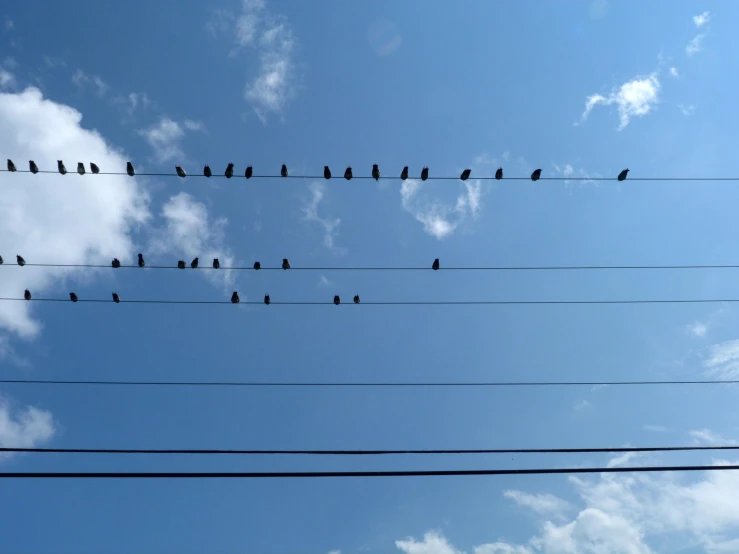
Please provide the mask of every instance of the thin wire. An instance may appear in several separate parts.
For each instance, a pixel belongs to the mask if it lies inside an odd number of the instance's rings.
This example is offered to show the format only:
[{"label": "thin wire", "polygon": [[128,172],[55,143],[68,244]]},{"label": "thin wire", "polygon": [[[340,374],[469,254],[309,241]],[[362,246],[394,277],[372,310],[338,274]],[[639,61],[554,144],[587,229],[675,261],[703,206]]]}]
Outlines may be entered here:
[{"label": "thin wire", "polygon": [[678,447],[626,447],[604,448],[560,448],[538,449],[450,449],[372,450],[280,450],[206,449],[105,449],[83,448],[39,448],[1,447],[0,452],[16,453],[113,454],[212,455],[319,455],[342,456],[391,455],[433,455],[460,454],[542,454],[565,453],[622,453],[653,452],[698,451],[739,450],[739,446],[680,446]]},{"label": "thin wire", "polygon": [[693,465],[689,466],[598,467],[525,469],[457,470],[401,471],[302,472],[1,472],[0,478],[135,478],[188,478],[192,479],[211,478],[330,478],[353,477],[417,477],[440,476],[470,476],[568,474],[615,473],[698,471],[718,471],[739,470],[739,465]]}]

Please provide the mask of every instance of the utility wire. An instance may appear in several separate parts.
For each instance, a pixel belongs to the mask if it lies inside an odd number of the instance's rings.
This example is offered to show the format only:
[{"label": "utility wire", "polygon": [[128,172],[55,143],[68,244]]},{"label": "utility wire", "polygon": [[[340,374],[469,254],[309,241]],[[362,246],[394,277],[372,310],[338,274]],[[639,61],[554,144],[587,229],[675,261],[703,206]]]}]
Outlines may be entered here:
[{"label": "utility wire", "polygon": [[718,471],[739,470],[739,465],[692,465],[685,466],[606,467],[521,469],[459,470],[399,471],[304,472],[1,472],[0,478],[72,478],[76,479],[85,478],[167,479],[176,478],[198,479],[207,478],[330,478],[353,477],[409,477],[519,475],[562,474],[619,473],[697,471]]}]

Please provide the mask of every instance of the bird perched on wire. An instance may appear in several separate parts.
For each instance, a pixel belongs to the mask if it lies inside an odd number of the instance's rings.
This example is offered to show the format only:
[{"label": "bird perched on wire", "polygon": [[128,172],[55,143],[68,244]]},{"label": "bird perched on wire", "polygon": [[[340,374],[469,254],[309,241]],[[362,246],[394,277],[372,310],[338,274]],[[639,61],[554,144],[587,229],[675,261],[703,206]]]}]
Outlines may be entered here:
[{"label": "bird perched on wire", "polygon": [[245,177],[246,179],[250,179],[252,177],[253,171],[252,166],[248,166],[245,171]]},{"label": "bird perched on wire", "polygon": [[344,178],[347,180],[351,180],[353,176],[351,167],[347,167],[344,174]]},{"label": "bird perched on wire", "polygon": [[119,260],[117,258],[113,258],[112,263],[112,267],[115,268],[120,268],[121,265]]},{"label": "bird perched on wire", "polygon": [[7,167],[8,171],[13,172],[17,171],[16,170],[16,167],[13,161],[9,159],[7,161]]},{"label": "bird perched on wire", "polygon": [[360,303],[360,299],[359,295],[355,295],[353,298],[353,300],[354,304],[358,304]]},{"label": "bird perched on wire", "polygon": [[619,173],[618,178],[617,176],[618,181],[624,181],[627,177],[627,175],[629,171],[629,169],[624,169]]},{"label": "bird perched on wire", "polygon": [[405,166],[402,171],[401,174],[401,180],[407,180],[408,176],[408,166]]},{"label": "bird perched on wire", "polygon": [[233,163],[229,163],[225,171],[225,176],[230,179],[233,175],[234,164]]},{"label": "bird perched on wire", "polygon": [[184,178],[186,177],[186,173],[184,169],[180,166],[177,166],[175,167],[177,175],[182,178]]},{"label": "bird perched on wire", "polygon": [[291,267],[289,262],[288,259],[284,258],[282,264],[282,268],[283,270],[287,270]]},{"label": "bird perched on wire", "polygon": [[540,179],[542,171],[542,169],[536,169],[532,172],[531,176],[531,179],[532,181],[536,181]]},{"label": "bird perched on wire", "polygon": [[260,270],[261,268],[261,264],[259,261],[255,261],[253,265],[253,269],[256,270]]},{"label": "bird perched on wire", "polygon": [[423,167],[421,174],[421,177],[422,181],[426,181],[428,179],[429,175],[429,168],[427,167]]},{"label": "bird perched on wire", "polygon": [[209,166],[205,164],[203,172],[204,176],[209,178],[210,177],[212,176],[212,172]]},{"label": "bird perched on wire", "polygon": [[190,268],[196,269],[198,266],[199,262],[199,258],[197,257],[195,257],[191,262],[190,266],[192,267]]},{"label": "bird perched on wire", "polygon": [[434,270],[438,270],[440,266],[439,260],[437,257],[432,264],[432,269]]},{"label": "bird perched on wire", "polygon": [[77,171],[79,175],[84,175],[85,173],[85,168],[83,163],[82,162],[78,162],[77,167]]},{"label": "bird perched on wire", "polygon": [[39,172],[38,167],[34,161],[30,159],[29,164],[29,168],[31,172],[31,173],[36,174]]},{"label": "bird perched on wire", "polygon": [[264,303],[265,305],[269,305],[271,301],[270,298],[269,294],[265,294],[264,299]]},{"label": "bird perched on wire", "polygon": [[64,175],[68,172],[67,171],[62,160],[58,160],[58,172],[63,175]]},{"label": "bird perched on wire", "polygon": [[90,164],[91,172],[94,174],[99,174],[100,171],[98,166],[94,163],[91,162]]},{"label": "bird perched on wire", "polygon": [[135,175],[135,171],[133,165],[129,160],[127,163],[127,174],[132,177]]},{"label": "bird perched on wire", "polygon": [[215,269],[219,269],[220,267],[220,263],[218,258],[214,258],[213,260],[212,267]]},{"label": "bird perched on wire", "polygon": [[27,288],[24,293],[24,298],[26,301],[30,301],[32,297],[31,293]]},{"label": "bird perched on wire", "polygon": [[180,269],[184,269],[186,268],[186,264],[184,260],[179,260],[177,264],[177,267]]},{"label": "bird perched on wire", "polygon": [[240,302],[239,296],[237,291],[234,291],[231,298],[231,302],[235,304]]},{"label": "bird perched on wire", "polygon": [[144,259],[143,254],[139,253],[138,256],[138,267],[142,268],[145,267],[145,263]]},{"label": "bird perched on wire", "polygon": [[495,175],[495,179],[497,180],[501,180],[503,177],[503,170],[500,166],[496,171]]},{"label": "bird perched on wire", "polygon": [[77,302],[78,300],[78,298],[76,294],[77,293],[71,292],[69,294],[71,302]]},{"label": "bird perched on wire", "polygon": [[333,302],[335,305],[339,305],[340,303],[340,299],[339,295],[335,295],[333,301]]},{"label": "bird perched on wire", "polygon": [[1,255],[0,258],[0,264],[1,266],[4,262],[4,261]]},{"label": "bird perched on wire", "polygon": [[288,177],[288,172],[287,167],[284,163],[281,167],[281,177]]},{"label": "bird perched on wire", "polygon": [[120,298],[118,294],[115,292],[112,293],[112,298],[115,303],[119,303],[120,302]]},{"label": "bird perched on wire", "polygon": [[471,171],[470,169],[466,169],[461,173],[460,178],[463,181],[465,181],[470,177]]},{"label": "bird perched on wire", "polygon": [[18,255],[16,255],[17,264],[18,266],[22,266],[26,265],[26,261],[25,260],[22,256]]},{"label": "bird perched on wire", "polygon": [[324,170],[323,175],[324,175],[324,179],[328,180],[331,179],[331,172],[328,166],[324,166]]},{"label": "bird perched on wire", "polygon": [[378,164],[373,164],[372,172],[371,174],[373,178],[377,181],[380,177],[380,173],[379,169]]}]

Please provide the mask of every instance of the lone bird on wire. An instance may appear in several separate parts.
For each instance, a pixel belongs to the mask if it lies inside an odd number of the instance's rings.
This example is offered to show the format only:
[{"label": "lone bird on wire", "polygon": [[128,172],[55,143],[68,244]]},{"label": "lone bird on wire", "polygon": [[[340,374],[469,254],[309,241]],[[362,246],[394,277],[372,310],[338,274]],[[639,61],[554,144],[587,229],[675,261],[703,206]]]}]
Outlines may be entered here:
[{"label": "lone bird on wire", "polygon": [[289,262],[288,259],[284,258],[282,264],[282,268],[283,270],[287,270],[291,267]]},{"label": "lone bird on wire", "polygon": [[31,173],[36,174],[39,172],[38,167],[34,161],[30,159],[29,164],[29,168],[31,172]]},{"label": "lone bird on wire", "polygon": [[229,163],[225,171],[225,177],[230,179],[233,175],[234,164],[233,163]]},{"label": "lone bird on wire", "polygon": [[176,172],[179,177],[184,178],[186,177],[186,173],[184,169],[180,166],[176,166],[175,168]]},{"label": "lone bird on wire", "polygon": [[440,266],[439,260],[440,259],[436,258],[433,263],[432,266],[432,270],[438,270]]},{"label": "lone bird on wire", "polygon": [[186,264],[184,260],[179,260],[177,264],[177,267],[180,269],[184,269],[186,268]]},{"label": "lone bird on wire", "polygon": [[347,167],[344,174],[344,178],[347,180],[351,180],[353,176],[351,167]]},{"label": "lone bird on wire", "polygon": [[340,299],[339,295],[335,295],[333,301],[333,302],[335,305],[339,305],[340,303]]},{"label": "lone bird on wire", "polygon": [[144,258],[142,253],[139,253],[138,256],[138,267],[142,268],[145,267],[145,263]]},{"label": "lone bird on wire", "polygon": [[120,298],[118,294],[115,292],[112,293],[112,298],[115,303],[119,303],[120,302]]},{"label": "lone bird on wire", "polygon": [[1,255],[0,258],[0,264],[1,266],[4,262],[4,261]]},{"label": "lone bird on wire", "polygon": [[269,294],[265,294],[264,299],[264,303],[265,305],[269,305],[271,301],[270,298]]},{"label": "lone bird on wire", "polygon": [[429,168],[427,167],[423,167],[421,174],[421,177],[422,181],[426,181],[428,179],[429,175]]},{"label": "lone bird on wire", "polygon": [[215,269],[219,269],[220,267],[220,263],[218,258],[214,258],[213,260],[212,267]]},{"label": "lone bird on wire", "polygon": [[380,173],[379,169],[378,164],[373,164],[372,173],[372,177],[377,181],[378,181],[380,177]]},{"label": "lone bird on wire", "polygon": [[360,303],[360,299],[359,295],[355,295],[353,298],[353,300],[354,304],[358,304]]},{"label": "lone bird on wire", "polygon": [[284,163],[281,167],[281,177],[288,177],[288,170],[286,165]]},{"label": "lone bird on wire", "polygon": [[199,262],[199,258],[197,257],[195,257],[191,262],[190,266],[192,267],[190,268],[196,269],[198,266]]},{"label": "lone bird on wire", "polygon": [[94,163],[91,162],[90,164],[91,172],[94,174],[99,174],[100,171],[98,166]]},{"label": "lone bird on wire", "polygon": [[235,304],[239,303],[240,301],[240,299],[237,291],[234,291],[231,298],[231,302]]},{"label": "lone bird on wire", "polygon": [[112,263],[112,267],[115,268],[120,268],[121,265],[119,260],[117,258],[113,258]]},{"label": "lone bird on wire", "polygon": [[8,171],[13,172],[17,171],[16,170],[16,167],[13,161],[9,159],[7,161],[7,167]]},{"label": "lone bird on wire", "polygon": [[461,173],[460,178],[463,181],[465,181],[470,177],[471,171],[470,169],[466,169]]},{"label": "lone bird on wire", "polygon": [[78,301],[78,297],[75,292],[70,292],[69,294],[71,302],[76,302]]},{"label": "lone bird on wire", "polygon": [[68,172],[67,171],[62,160],[58,160],[57,165],[58,163],[58,172],[63,175],[64,175]]},{"label": "lone bird on wire", "polygon": [[624,181],[627,177],[628,171],[629,173],[629,168],[622,170],[619,174],[617,178],[618,181]]},{"label": "lone bird on wire", "polygon": [[133,165],[129,160],[127,163],[127,174],[132,177],[135,175],[135,171]]},{"label": "lone bird on wire", "polygon": [[331,179],[331,172],[328,166],[324,166],[324,170],[323,173],[324,179],[328,180]]},{"label": "lone bird on wire", "polygon": [[31,293],[27,288],[24,293],[24,298],[26,301],[30,301],[32,297]]},{"label": "lone bird on wire", "polygon": [[248,166],[245,171],[245,177],[246,179],[250,179],[252,177],[253,171],[252,166]]},{"label": "lone bird on wire", "polygon": [[26,261],[25,260],[22,256],[18,255],[16,255],[17,264],[18,266],[22,266],[26,265]]},{"label": "lone bird on wire", "polygon": [[209,178],[210,177],[212,176],[212,172],[209,166],[210,165],[205,165],[204,168],[203,172],[204,176]]},{"label": "lone bird on wire", "polygon": [[534,181],[538,181],[540,178],[541,177],[542,169],[536,169],[532,172],[531,176],[531,180]]},{"label": "lone bird on wire", "polygon": [[503,170],[500,166],[496,171],[495,175],[495,179],[497,180],[501,180],[503,177]]},{"label": "lone bird on wire", "polygon": [[260,270],[261,268],[261,264],[259,261],[255,261],[253,265],[253,269],[256,270]]},{"label": "lone bird on wire", "polygon": [[407,180],[408,176],[408,166],[405,166],[402,171],[400,176],[403,181]]},{"label": "lone bird on wire", "polygon": [[82,162],[78,162],[77,167],[77,171],[79,175],[84,175],[85,173],[85,168],[83,163]]}]

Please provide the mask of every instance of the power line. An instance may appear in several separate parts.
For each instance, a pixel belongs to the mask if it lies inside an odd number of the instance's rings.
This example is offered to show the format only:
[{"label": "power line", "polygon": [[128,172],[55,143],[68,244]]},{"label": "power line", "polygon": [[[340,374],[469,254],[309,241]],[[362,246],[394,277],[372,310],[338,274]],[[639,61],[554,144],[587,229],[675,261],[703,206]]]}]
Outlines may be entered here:
[{"label": "power line", "polygon": [[166,479],[177,478],[199,479],[206,478],[343,478],[350,477],[406,477],[524,475],[559,474],[622,473],[696,471],[718,471],[739,470],[739,465],[692,465],[685,466],[606,467],[521,469],[455,470],[397,471],[305,472],[1,472],[0,478],[71,478],[75,479],[86,478]]}]

